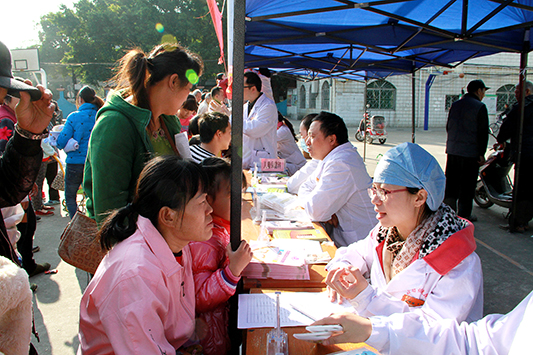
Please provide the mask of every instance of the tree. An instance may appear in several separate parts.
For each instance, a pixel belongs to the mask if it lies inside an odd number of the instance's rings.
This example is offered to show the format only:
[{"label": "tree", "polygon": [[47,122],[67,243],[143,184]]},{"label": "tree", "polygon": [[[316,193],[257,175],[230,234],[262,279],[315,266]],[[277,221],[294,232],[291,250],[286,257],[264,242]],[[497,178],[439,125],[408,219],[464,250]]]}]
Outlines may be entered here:
[{"label": "tree", "polygon": [[[113,64],[128,50],[136,46],[147,52],[162,40],[163,36],[177,39],[180,43],[201,56],[204,61],[205,69],[201,81],[211,78],[222,68],[216,64],[219,56],[218,42],[209,16],[204,16],[209,12],[205,0],[79,0],[74,6],[74,11],[62,5],[59,12],[47,14],[41,18],[42,31],[40,35],[42,45],[40,53],[42,62],[62,63],[63,66],[54,66],[53,72],[63,75],[68,71],[85,83],[94,84],[108,80],[112,75]],[[156,24],[162,24],[164,31],[160,32],[156,30]]]}]

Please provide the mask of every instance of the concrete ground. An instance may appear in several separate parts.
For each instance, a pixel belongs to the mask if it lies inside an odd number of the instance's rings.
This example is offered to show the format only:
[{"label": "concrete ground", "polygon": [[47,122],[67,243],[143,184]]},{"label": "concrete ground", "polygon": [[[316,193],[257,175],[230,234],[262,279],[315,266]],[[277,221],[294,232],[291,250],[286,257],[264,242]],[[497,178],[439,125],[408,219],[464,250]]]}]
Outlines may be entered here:
[{"label": "concrete ground", "polygon": [[[69,219],[65,212],[56,205],[56,215],[43,218],[38,222],[34,245],[40,246],[41,251],[35,254],[36,262],[49,262],[59,273],[51,275],[41,274],[30,279],[30,282],[37,284],[38,288],[34,296],[34,306],[35,322],[41,341],[37,342],[33,337],[32,341],[41,355],[51,354],[58,355],[75,354],[79,343],[77,339],[79,303],[83,292],[88,283],[88,275],[62,261],[56,253],[61,233]],[[504,215],[507,210],[494,206],[485,210],[475,206],[474,211],[478,218],[475,224],[475,235],[477,242],[477,252],[482,261],[484,277],[484,313],[504,313],[509,311],[521,301],[533,288],[533,239],[530,232],[526,234],[511,234],[498,228],[499,224],[505,223]],[[356,142],[354,138],[356,128],[350,128],[350,138],[361,154],[366,156],[367,169],[372,176],[379,157],[396,144],[411,140],[411,131],[406,129],[389,129],[387,141],[384,145],[376,144],[366,145],[366,152],[363,143]],[[445,142],[446,134],[443,128],[429,131],[418,130],[416,134],[416,141],[436,157],[443,169],[445,165]]]}]

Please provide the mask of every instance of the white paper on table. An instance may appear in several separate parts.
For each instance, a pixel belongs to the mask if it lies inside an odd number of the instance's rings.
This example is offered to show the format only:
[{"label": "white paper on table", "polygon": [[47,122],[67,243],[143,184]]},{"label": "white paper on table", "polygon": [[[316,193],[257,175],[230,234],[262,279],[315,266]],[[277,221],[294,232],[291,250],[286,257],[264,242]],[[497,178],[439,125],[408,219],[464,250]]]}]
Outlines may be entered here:
[{"label": "white paper on table", "polygon": [[[287,292],[280,295],[280,311],[281,315],[280,320],[281,327],[302,326],[306,326],[333,313],[344,312],[355,312],[354,308],[347,302],[340,304],[330,302],[326,292],[297,292],[291,293]],[[276,306],[275,293],[267,293],[263,294],[239,294],[238,321],[238,329],[265,328],[272,328],[276,326]],[[293,305],[297,305],[297,310]]]},{"label": "white paper on table", "polygon": [[182,159],[190,159],[192,158],[189,146],[189,144],[187,132],[183,132],[179,133],[174,136],[175,140],[175,144],[178,151]]}]

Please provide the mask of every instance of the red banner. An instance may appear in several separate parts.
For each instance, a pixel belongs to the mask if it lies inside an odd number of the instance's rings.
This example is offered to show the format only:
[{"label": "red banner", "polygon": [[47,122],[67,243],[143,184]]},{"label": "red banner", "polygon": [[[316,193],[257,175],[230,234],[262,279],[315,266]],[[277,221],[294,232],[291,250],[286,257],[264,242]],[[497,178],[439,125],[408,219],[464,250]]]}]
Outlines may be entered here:
[{"label": "red banner", "polygon": [[220,51],[221,55],[219,59],[218,64],[224,63],[224,46],[223,42],[222,21],[222,16],[217,5],[216,0],[206,0],[209,8],[210,13],[217,37],[219,43]]}]

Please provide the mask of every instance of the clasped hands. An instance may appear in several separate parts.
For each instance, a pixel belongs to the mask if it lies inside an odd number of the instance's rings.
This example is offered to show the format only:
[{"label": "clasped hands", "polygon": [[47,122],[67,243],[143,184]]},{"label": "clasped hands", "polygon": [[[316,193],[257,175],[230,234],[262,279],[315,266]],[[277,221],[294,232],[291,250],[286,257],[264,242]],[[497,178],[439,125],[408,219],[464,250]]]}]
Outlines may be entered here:
[{"label": "clasped hands", "polygon": [[368,286],[368,282],[364,277],[359,269],[352,266],[345,268],[337,268],[329,271],[325,281],[327,285],[328,293],[331,301],[342,301],[342,297],[349,300],[354,298],[358,295]]}]

